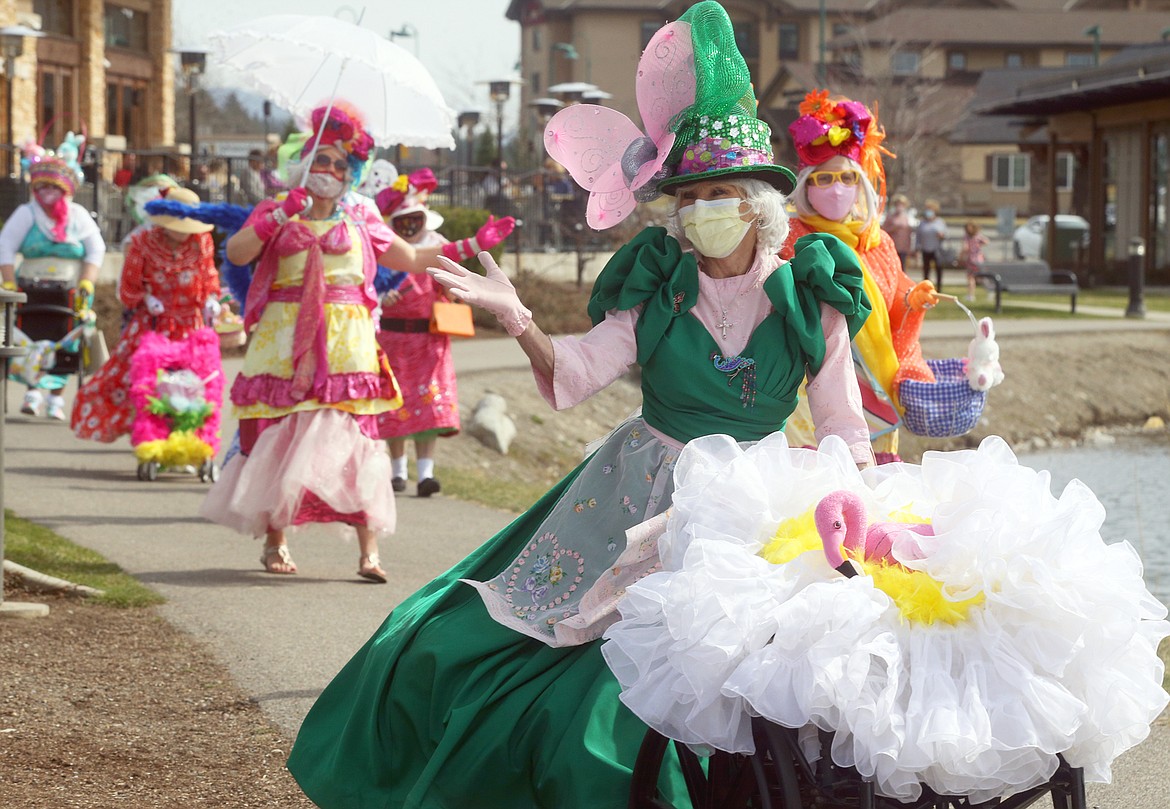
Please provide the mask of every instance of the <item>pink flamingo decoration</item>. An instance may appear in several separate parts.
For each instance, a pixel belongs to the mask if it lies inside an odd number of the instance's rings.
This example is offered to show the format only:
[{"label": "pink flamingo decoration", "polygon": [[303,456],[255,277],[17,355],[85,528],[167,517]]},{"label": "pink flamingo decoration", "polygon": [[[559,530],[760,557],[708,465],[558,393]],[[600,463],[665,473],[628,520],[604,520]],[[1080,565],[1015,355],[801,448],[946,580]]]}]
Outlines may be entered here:
[{"label": "pink flamingo decoration", "polygon": [[865,506],[859,496],[850,491],[838,490],[823,497],[815,509],[814,520],[823,544],[824,553],[829,565],[846,577],[856,576],[856,570],[845,556],[846,552],[853,557],[876,563],[898,564],[892,553],[894,534],[908,531],[927,536],[934,536],[933,527],[927,524],[912,523],[880,522],[867,527]]}]

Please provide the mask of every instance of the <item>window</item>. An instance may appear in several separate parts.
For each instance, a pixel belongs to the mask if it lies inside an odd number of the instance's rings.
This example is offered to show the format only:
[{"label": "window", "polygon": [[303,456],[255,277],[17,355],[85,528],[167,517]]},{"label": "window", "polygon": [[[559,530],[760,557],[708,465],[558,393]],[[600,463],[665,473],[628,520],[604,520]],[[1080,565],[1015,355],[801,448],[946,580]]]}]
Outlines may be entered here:
[{"label": "window", "polygon": [[758,39],[758,27],[753,23],[733,22],[734,38],[737,47],[745,59],[749,61],[759,56]]},{"label": "window", "polygon": [[79,129],[80,120],[76,90],[77,84],[76,68],[40,63],[38,67],[38,131],[45,132],[44,143],[56,145],[62,141],[67,131]]},{"label": "window", "polygon": [[41,17],[41,29],[44,33],[72,37],[74,33],[74,5],[73,0],[34,0],[33,11]]},{"label": "window", "polygon": [[799,59],[799,29],[798,25],[790,23],[780,23],[778,30],[778,44],[779,42],[778,54],[779,58],[785,60],[795,60]]},{"label": "window", "polygon": [[897,51],[891,55],[891,68],[893,73],[897,75],[914,75],[918,73],[920,60],[920,56],[917,52]]},{"label": "window", "polygon": [[106,87],[106,96],[107,134],[125,136],[129,149],[146,147],[146,124],[144,108],[144,101],[146,94],[146,84],[143,80],[108,75]]},{"label": "window", "polygon": [[532,34],[532,50],[538,53],[541,49],[541,29],[538,25],[531,28]]},{"label": "window", "polygon": [[1067,52],[1065,58],[1065,65],[1069,67],[1093,67],[1095,64],[1092,52]]},{"label": "window", "polygon": [[113,5],[105,5],[105,43],[107,47],[114,47],[143,52],[148,51],[148,17],[147,13],[124,7]]},{"label": "window", "polygon": [[1057,190],[1062,191],[1072,191],[1075,172],[1075,158],[1072,153],[1064,152],[1057,154],[1056,166],[1057,180]]},{"label": "window", "polygon": [[535,95],[538,95],[542,93],[541,74],[539,71],[534,71],[531,78],[532,90]]},{"label": "window", "polygon": [[642,21],[640,28],[640,35],[641,49],[645,49],[654,35],[662,26],[660,23],[653,21]]},{"label": "window", "polygon": [[959,51],[952,51],[948,53],[948,69],[951,71],[957,71],[959,72],[967,70],[967,56],[965,52]]},{"label": "window", "polygon": [[1029,177],[1030,162],[1028,154],[998,154],[993,157],[993,186],[996,190],[1019,191],[1025,191],[1029,189]]},{"label": "window", "polygon": [[1023,58],[1021,53],[1015,52],[1009,52],[1005,54],[1004,63],[1005,67],[1010,68],[1018,68],[1023,66]]}]

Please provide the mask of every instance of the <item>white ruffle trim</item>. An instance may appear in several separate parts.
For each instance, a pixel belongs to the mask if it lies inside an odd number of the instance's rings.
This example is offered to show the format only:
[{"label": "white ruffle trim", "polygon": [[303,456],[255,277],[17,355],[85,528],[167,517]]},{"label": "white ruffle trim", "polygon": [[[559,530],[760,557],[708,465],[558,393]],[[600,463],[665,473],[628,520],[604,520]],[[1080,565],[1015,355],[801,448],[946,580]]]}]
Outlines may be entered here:
[{"label": "white ruffle trim", "polygon": [[[1088,487],[1075,480],[1054,498],[1048,474],[1023,467],[1001,438],[987,438],[977,450],[926,453],[920,466],[894,463],[859,473],[843,442],[831,437],[817,450],[790,449],[780,433],[746,449],[724,435],[701,438],[687,446],[678,462],[673,512],[659,546],[664,570],[630,587],[621,606],[622,620],[607,631],[603,654],[623,688],[622,701],[650,726],[673,739],[733,752],[753,752],[749,717],[758,715],[793,729],[812,724],[835,733],[832,755],[838,765],[855,767],[887,797],[913,799],[925,783],[941,794],[968,795],[977,802],[1018,792],[1051,778],[1060,753],[1092,781],[1109,781],[1112,760],[1147,736],[1150,724],[1168,703],[1157,645],[1170,631],[1165,608],[1145,588],[1139,556],[1127,542],[1107,545],[1099,535],[1105,511]],[[950,600],[984,597],[960,623],[910,623],[867,575],[846,579],[830,568],[819,548],[777,565],[757,555],[783,521],[809,512],[823,496],[841,488],[861,495],[873,521],[908,512],[931,519],[936,536],[902,535],[893,548],[902,563],[942,583]]]},{"label": "white ruffle trim", "polygon": [[341,515],[364,511],[367,527],[381,536],[394,532],[396,515],[389,459],[384,443],[363,435],[354,417],[333,408],[323,409],[292,413],[261,432],[249,456],[235,455],[225,467],[222,476],[208,493],[200,507],[200,516],[246,534],[262,537],[268,529],[284,529],[293,525],[308,490]]}]

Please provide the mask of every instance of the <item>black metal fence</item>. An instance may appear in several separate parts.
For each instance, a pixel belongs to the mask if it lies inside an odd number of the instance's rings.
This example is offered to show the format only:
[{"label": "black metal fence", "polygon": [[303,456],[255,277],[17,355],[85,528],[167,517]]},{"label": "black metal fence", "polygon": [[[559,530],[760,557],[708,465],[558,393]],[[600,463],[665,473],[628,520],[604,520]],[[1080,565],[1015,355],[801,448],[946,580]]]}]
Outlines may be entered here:
[{"label": "black metal fence", "polygon": [[[587,195],[565,175],[541,170],[502,175],[488,167],[451,166],[438,170],[439,188],[430,196],[431,205],[483,209],[498,217],[513,215],[520,223],[511,242],[522,251],[602,250],[611,246],[611,239],[584,226]],[[275,193],[280,187],[270,172],[261,170],[258,182],[247,157],[202,156],[193,159],[188,155],[159,151],[119,151],[89,148],[81,164],[86,179],[73,199],[92,212],[109,246],[114,249],[136,225],[126,191],[143,178],[160,173],[168,174],[184,186],[195,191],[203,201],[253,205],[262,198],[256,192]],[[26,179],[20,169],[19,150],[0,144],[0,166],[7,169],[0,178],[0,219],[6,219],[17,206],[30,199]],[[399,170],[408,173],[413,167],[399,166]]]}]

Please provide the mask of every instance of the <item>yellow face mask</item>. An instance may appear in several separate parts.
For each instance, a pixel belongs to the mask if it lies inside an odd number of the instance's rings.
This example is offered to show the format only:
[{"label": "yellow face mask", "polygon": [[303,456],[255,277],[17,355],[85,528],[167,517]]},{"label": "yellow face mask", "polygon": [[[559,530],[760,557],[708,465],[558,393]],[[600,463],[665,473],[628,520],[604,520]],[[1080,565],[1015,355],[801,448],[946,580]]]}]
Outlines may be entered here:
[{"label": "yellow face mask", "polygon": [[723,258],[731,254],[741,242],[749,229],[750,223],[741,219],[740,206],[743,201],[740,197],[712,201],[698,200],[679,211],[680,220],[687,238],[701,255],[710,258]]}]

